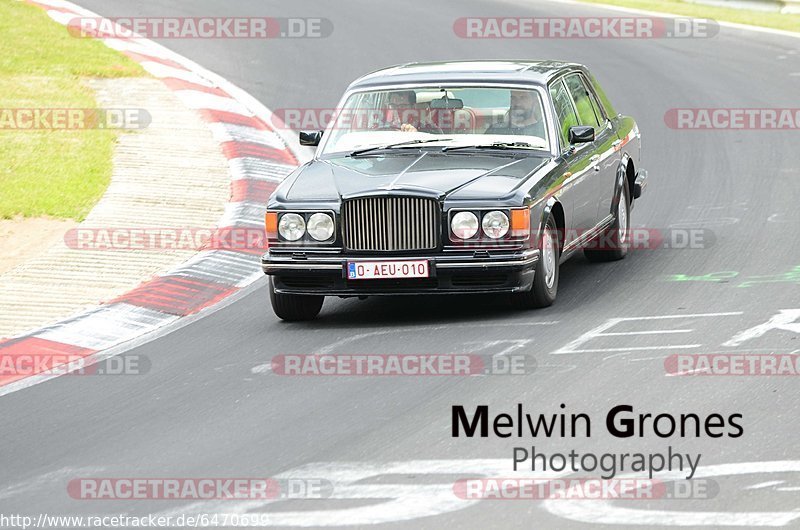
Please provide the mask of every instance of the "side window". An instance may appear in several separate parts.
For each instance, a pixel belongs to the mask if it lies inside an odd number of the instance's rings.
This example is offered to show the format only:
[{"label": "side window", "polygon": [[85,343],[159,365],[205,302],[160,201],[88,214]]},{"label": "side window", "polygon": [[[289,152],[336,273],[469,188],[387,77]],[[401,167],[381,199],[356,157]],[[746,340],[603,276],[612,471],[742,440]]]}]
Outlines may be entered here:
[{"label": "side window", "polygon": [[559,80],[549,88],[550,93],[556,112],[556,116],[558,120],[562,146],[569,146],[568,135],[568,131],[570,127],[578,125],[578,118],[575,112],[569,95],[562,81]]},{"label": "side window", "polygon": [[589,94],[591,103],[598,120],[601,125],[606,123],[606,119],[601,109],[597,100],[592,92],[590,90]]},{"label": "side window", "polygon": [[576,107],[580,124],[594,127],[595,129],[599,129],[600,125],[600,121],[595,113],[596,103],[594,103],[581,78],[578,74],[573,74],[566,77],[565,81]]}]

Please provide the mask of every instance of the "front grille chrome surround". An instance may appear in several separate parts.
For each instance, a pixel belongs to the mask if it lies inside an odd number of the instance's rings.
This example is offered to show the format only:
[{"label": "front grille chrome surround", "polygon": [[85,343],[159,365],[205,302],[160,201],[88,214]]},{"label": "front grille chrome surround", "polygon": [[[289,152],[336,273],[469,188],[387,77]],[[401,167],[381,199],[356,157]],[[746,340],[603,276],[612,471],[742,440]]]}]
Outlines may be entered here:
[{"label": "front grille chrome surround", "polygon": [[417,197],[397,196],[380,196],[349,199],[344,201],[342,207],[342,225],[344,246],[347,250],[358,251],[398,252],[437,249],[440,233],[440,207],[437,200]]}]

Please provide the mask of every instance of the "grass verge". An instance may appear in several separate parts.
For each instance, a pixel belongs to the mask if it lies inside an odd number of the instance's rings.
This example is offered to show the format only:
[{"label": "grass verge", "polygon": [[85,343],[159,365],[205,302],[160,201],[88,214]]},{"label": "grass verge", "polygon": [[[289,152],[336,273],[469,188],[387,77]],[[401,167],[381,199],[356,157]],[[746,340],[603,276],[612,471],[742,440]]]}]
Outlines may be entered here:
[{"label": "grass verge", "polygon": [[606,4],[618,6],[679,15],[688,17],[712,19],[716,20],[750,25],[795,32],[800,32],[800,15],[786,14],[712,6],[686,2],[682,0],[579,0],[587,3]]},{"label": "grass verge", "polygon": [[[15,116],[13,109],[97,108],[97,104],[91,89],[82,82],[86,78],[110,78],[146,75],[139,65],[99,41],[72,37],[64,26],[50,19],[43,10],[17,0],[1,0],[0,5],[0,113],[6,112],[5,116]],[[111,178],[113,150],[119,131],[97,129],[21,130],[14,128],[14,119],[0,122],[0,210],[0,218],[46,216],[81,221],[105,191]]]}]

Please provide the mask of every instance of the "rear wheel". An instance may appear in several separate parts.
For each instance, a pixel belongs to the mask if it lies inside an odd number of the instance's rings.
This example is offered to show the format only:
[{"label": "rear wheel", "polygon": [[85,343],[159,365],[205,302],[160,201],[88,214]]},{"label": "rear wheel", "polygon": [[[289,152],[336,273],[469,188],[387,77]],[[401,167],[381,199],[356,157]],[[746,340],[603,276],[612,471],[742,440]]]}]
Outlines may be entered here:
[{"label": "rear wheel", "polygon": [[314,319],[319,313],[324,301],[324,296],[314,295],[301,295],[278,293],[275,290],[272,278],[269,279],[269,291],[271,303],[274,313],[281,319],[287,321],[302,321]]},{"label": "rear wheel", "polygon": [[560,258],[558,233],[556,223],[552,216],[548,216],[539,245],[539,260],[536,266],[532,288],[526,292],[512,294],[512,305],[521,309],[538,308],[550,306],[556,299],[559,275],[559,258]]},{"label": "rear wheel", "polygon": [[584,249],[584,254],[588,260],[594,262],[613,261],[623,259],[627,254],[630,243],[630,203],[627,185],[623,184],[620,195],[615,216],[614,224],[602,234],[595,242],[599,248],[590,248]]}]

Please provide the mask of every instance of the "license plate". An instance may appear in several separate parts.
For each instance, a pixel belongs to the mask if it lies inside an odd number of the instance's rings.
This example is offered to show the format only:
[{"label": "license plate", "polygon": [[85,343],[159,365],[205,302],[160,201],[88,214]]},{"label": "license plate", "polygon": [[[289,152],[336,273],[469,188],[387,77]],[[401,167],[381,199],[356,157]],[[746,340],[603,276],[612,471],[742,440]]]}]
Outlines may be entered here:
[{"label": "license plate", "polygon": [[405,261],[366,261],[348,262],[347,267],[347,276],[349,280],[368,279],[412,278],[424,278],[429,277],[429,264],[427,260]]}]

